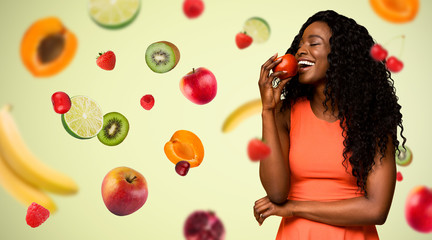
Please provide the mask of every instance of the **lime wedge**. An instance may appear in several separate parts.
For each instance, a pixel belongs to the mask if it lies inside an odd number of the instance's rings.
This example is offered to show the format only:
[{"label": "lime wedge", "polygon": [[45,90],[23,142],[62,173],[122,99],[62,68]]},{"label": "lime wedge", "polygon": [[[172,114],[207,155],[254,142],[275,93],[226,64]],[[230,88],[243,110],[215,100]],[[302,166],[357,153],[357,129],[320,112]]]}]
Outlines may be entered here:
[{"label": "lime wedge", "polygon": [[89,13],[92,19],[98,24],[103,27],[108,28],[120,28],[124,27],[133,21],[138,14],[140,7],[140,0],[89,0]]},{"label": "lime wedge", "polygon": [[263,19],[259,17],[252,17],[247,20],[244,25],[243,30],[249,35],[253,38],[253,42],[257,43],[261,43],[265,42],[269,39],[270,35],[270,27],[268,23]]},{"label": "lime wedge", "polygon": [[72,104],[70,110],[66,113],[62,115],[61,119],[64,127],[69,134],[77,138],[82,139],[86,139],[91,138],[96,136],[102,128],[103,124],[103,114],[100,108],[97,103],[93,100],[85,96],[76,96],[71,98],[71,102]]}]

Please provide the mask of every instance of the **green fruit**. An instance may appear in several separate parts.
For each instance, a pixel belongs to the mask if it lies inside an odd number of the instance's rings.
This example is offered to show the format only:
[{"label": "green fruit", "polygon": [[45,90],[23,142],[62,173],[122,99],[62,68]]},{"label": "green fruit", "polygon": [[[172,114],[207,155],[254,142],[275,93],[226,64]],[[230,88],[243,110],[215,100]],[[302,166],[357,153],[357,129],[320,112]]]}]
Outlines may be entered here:
[{"label": "green fruit", "polygon": [[135,19],[139,12],[140,8],[140,0],[89,0],[89,6],[88,4],[89,13],[92,19],[98,24],[103,27],[107,28],[116,29],[124,27],[131,23]]},{"label": "green fruit", "polygon": [[164,41],[159,41],[161,42],[156,42],[150,45],[147,49],[145,55],[145,59],[148,66],[151,70],[157,73],[164,73],[169,71],[173,69],[177,64],[180,58],[180,53],[178,49],[175,45],[170,42]]},{"label": "green fruit", "polygon": [[103,115],[102,111],[97,103],[93,100],[85,96],[75,96],[71,98],[71,106],[70,110],[66,113],[61,115],[62,123],[65,129],[68,133],[74,137],[81,139],[88,139],[93,137],[97,135],[102,128],[103,122]]},{"label": "green fruit", "polygon": [[407,166],[412,162],[413,156],[412,151],[406,146],[405,145],[406,150],[401,146],[400,145],[396,151],[396,153],[395,160],[396,158],[396,163],[401,166]]},{"label": "green fruit", "polygon": [[263,19],[259,17],[252,17],[247,20],[244,25],[243,30],[249,35],[253,38],[253,42],[256,43],[261,43],[265,42],[269,39],[270,35],[270,27],[268,23]]},{"label": "green fruit", "polygon": [[110,146],[114,146],[119,144],[125,139],[128,134],[129,128],[129,123],[126,117],[121,114],[117,112],[111,112],[103,115],[103,125],[102,129],[97,136],[100,141],[104,144]]}]

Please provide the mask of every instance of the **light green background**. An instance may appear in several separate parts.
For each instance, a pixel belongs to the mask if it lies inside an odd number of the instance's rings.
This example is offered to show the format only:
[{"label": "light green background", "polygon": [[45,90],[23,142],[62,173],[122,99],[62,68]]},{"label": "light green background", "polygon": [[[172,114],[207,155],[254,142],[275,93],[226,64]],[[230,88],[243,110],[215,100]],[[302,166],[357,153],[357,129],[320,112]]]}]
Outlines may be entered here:
[{"label": "light green background", "polygon": [[[257,82],[261,65],[274,53],[283,54],[306,19],[319,10],[332,9],[352,18],[366,27],[378,42],[385,43],[397,35],[407,35],[403,52],[400,56],[401,40],[395,40],[385,46],[391,54],[400,57],[406,65],[401,73],[393,75],[404,117],[405,135],[414,154],[414,162],[408,167],[398,167],[405,179],[398,182],[392,207],[386,224],[377,228],[382,239],[430,239],[432,235],[417,233],[408,226],[404,217],[404,204],[408,192],[416,185],[431,185],[430,137],[432,132],[429,122],[432,115],[429,72],[432,49],[431,17],[432,1],[422,1],[417,18],[409,24],[394,24],[384,21],[374,13],[367,0],[358,1],[314,0],[305,1],[279,0],[205,0],[205,12],[198,19],[188,20],[182,12],[182,0],[142,1],[141,13],[132,24],[121,30],[108,30],[98,27],[87,15],[87,0],[22,0],[10,1],[0,0],[0,105],[8,103],[13,105],[13,115],[29,148],[45,163],[73,177],[80,186],[79,194],[68,197],[52,195],[60,209],[39,228],[33,229],[26,225],[25,218],[26,209],[1,188],[0,193],[0,240],[43,239],[183,239],[183,221],[193,211],[199,209],[211,209],[223,220],[229,240],[257,239],[274,239],[280,221],[280,217],[270,217],[260,228],[252,215],[253,202],[265,195],[258,176],[258,164],[250,162],[246,154],[246,144],[252,138],[261,135],[261,122],[259,114],[249,118],[231,133],[223,134],[221,128],[224,119],[233,109],[246,101],[259,97]],[[35,78],[23,67],[19,54],[19,46],[24,32],[35,20],[47,16],[58,16],[78,38],[79,43],[76,55],[71,64],[61,73],[49,78]],[[66,91],[70,96],[86,95],[97,101],[104,112],[117,111],[123,113],[130,121],[130,132],[124,142],[116,147],[107,147],[96,139],[78,140],[68,135],[63,128],[58,114],[53,111],[50,98],[55,91]],[[129,166],[139,171],[148,179],[149,197],[145,205],[133,215],[121,217],[111,214],[103,204],[100,191],[102,179],[108,171],[119,166]],[[163,147],[175,131],[180,129],[190,130],[200,137],[205,147],[205,157],[201,166],[190,170],[186,178],[175,174],[174,165],[164,156]],[[214,73],[218,82],[218,94],[211,103],[201,106],[193,104],[181,94],[178,85],[182,76],[197,67],[206,67]],[[165,74],[155,74],[145,65],[144,54],[148,45],[159,40],[171,41],[179,47],[182,56],[176,68]],[[235,46],[234,37],[242,28],[244,21],[251,16],[260,16],[269,22],[272,32],[269,42],[240,50]],[[104,71],[97,67],[95,61],[98,51],[114,50],[118,63],[113,71]],[[152,110],[146,111],[139,104],[140,97],[150,92],[157,102]]]}]

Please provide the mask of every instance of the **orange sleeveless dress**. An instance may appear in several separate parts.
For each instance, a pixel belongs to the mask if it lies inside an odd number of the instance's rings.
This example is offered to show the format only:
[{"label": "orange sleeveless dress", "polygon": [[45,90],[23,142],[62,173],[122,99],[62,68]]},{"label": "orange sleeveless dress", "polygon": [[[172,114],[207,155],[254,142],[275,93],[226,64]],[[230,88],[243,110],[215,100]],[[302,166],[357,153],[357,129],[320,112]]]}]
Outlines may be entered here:
[{"label": "orange sleeveless dress", "polygon": [[[342,163],[343,161],[343,138],[339,120],[331,123],[327,122],[316,117],[311,108],[310,101],[305,98],[296,102],[291,110],[290,141],[289,163],[291,174],[291,186],[288,199],[299,201],[331,201],[340,200],[357,197],[362,195],[356,184],[356,179],[351,173],[351,165],[348,163],[347,171]],[[297,217],[283,217],[277,233],[276,240],[371,240],[379,239],[375,226],[351,226],[343,227],[330,225]]]}]

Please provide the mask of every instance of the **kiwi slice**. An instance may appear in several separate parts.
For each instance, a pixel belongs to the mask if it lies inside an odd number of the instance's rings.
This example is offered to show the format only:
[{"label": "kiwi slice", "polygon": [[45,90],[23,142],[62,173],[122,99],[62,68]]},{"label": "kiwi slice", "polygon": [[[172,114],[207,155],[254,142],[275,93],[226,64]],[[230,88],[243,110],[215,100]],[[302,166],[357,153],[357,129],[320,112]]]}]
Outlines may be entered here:
[{"label": "kiwi slice", "polygon": [[151,70],[157,73],[163,73],[167,72],[171,70],[176,66],[179,61],[180,57],[180,53],[178,49],[175,45],[170,42],[166,41],[159,41],[149,45],[146,51],[145,55],[145,59],[148,66]]},{"label": "kiwi slice", "polygon": [[120,144],[126,137],[128,133],[129,129],[129,123],[126,117],[121,114],[117,112],[111,112],[103,115],[103,124],[102,129],[97,136],[100,141],[104,144],[110,146],[114,146]]},{"label": "kiwi slice", "polygon": [[396,151],[395,157],[396,161],[397,164],[401,166],[408,166],[412,161],[413,155],[411,149],[406,146],[405,145],[406,150],[401,146],[399,146]]}]

